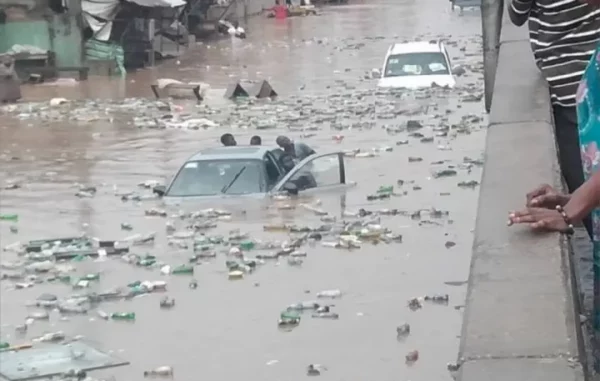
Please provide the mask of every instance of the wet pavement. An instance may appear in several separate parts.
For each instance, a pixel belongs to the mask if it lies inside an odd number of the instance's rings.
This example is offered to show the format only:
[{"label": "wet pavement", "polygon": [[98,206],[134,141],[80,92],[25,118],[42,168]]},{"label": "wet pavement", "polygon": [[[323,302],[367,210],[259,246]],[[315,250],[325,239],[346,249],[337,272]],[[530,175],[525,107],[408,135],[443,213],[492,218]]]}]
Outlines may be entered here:
[{"label": "wet pavement", "polygon": [[[169,244],[166,222],[171,221],[179,232],[185,231],[190,219],[172,218],[181,211],[195,211],[212,207],[229,210],[232,217],[215,219],[217,227],[203,231],[210,237],[237,229],[260,241],[290,241],[290,234],[264,231],[263,225],[283,223],[314,227],[330,223],[299,204],[317,205],[339,221],[361,220],[348,215],[360,210],[399,209],[399,215],[380,215],[380,224],[403,236],[402,243],[364,243],[352,250],[324,247],[321,242],[305,243],[299,250],[308,253],[300,266],[289,265],[287,257],[266,261],[241,280],[229,280],[225,260],[237,260],[229,254],[232,245],[216,244],[217,258],[199,261],[192,275],[161,275],[160,266],[142,267],[114,258],[67,263],[75,267],[71,277],[100,272],[100,281],[91,281],[88,290],[74,290],[68,284],[46,282],[15,291],[13,280],[1,280],[1,341],[18,344],[48,332],[62,331],[71,336],[78,335],[130,361],[132,365],[92,374],[123,379],[142,379],[143,372],[164,365],[174,366],[176,378],[207,377],[217,379],[252,377],[271,380],[306,378],[308,364],[323,364],[322,378],[340,380],[450,380],[446,363],[456,361],[469,266],[478,193],[478,187],[458,187],[459,182],[479,181],[485,131],[479,13],[452,13],[447,2],[424,0],[354,4],[325,8],[320,16],[277,21],[258,18],[247,21],[248,39],[199,43],[178,61],[128,75],[126,82],[96,78],[75,87],[36,86],[24,88],[25,99],[38,102],[3,108],[0,138],[1,186],[17,182],[20,188],[0,190],[0,214],[19,214],[18,232],[10,231],[11,222],[0,221],[0,243],[86,234],[108,240],[122,240],[129,235],[157,232],[154,245],[131,246],[131,253],[156,255],[158,261],[174,266],[187,263],[193,251]],[[308,144],[318,152],[358,149],[376,154],[372,157],[345,157],[347,178],[358,184],[346,192],[330,192],[283,201],[235,199],[215,200],[168,208],[168,217],[146,216],[144,210],[162,206],[159,200],[121,201],[120,192],[152,193],[136,185],[150,179],[166,181],[191,154],[203,147],[217,145],[220,134],[231,131],[242,144],[258,133],[269,144],[281,133]],[[453,62],[467,69],[454,90],[434,89],[416,92],[378,91],[370,71],[381,66],[387,47],[395,41],[445,39]],[[135,322],[103,320],[92,310],[86,315],[63,316],[54,310],[49,321],[35,321],[23,337],[14,332],[35,309],[24,304],[46,292],[65,298],[72,294],[121,287],[138,280],[167,281],[167,290],[127,300],[100,303],[105,312],[136,312]],[[317,299],[318,291],[340,289],[343,296],[327,301],[340,319],[319,319],[305,312],[298,326],[290,330],[278,330],[278,316],[290,304]],[[203,81],[211,85],[205,104],[197,106],[189,100],[153,101],[149,86],[156,78]],[[267,79],[281,96],[277,100],[231,103],[221,98],[226,86],[237,79]],[[449,304],[424,303],[415,312],[407,306],[411,298],[434,294],[449,294]],[[383,200],[367,201],[367,195],[392,184],[395,194]],[[97,187],[94,197],[77,197],[78,184]],[[160,308],[160,300],[166,295],[176,300],[174,308]],[[433,172],[451,167],[457,175],[434,178]],[[396,329],[408,322],[411,334],[399,340]],[[49,106],[50,97],[67,97],[67,104]],[[14,252],[1,253],[2,263],[18,260]],[[254,249],[245,253],[250,257],[274,251]],[[409,120],[419,121],[423,128],[406,128]],[[121,230],[121,223],[131,224],[133,231]],[[199,284],[195,290],[188,287],[192,277]],[[437,216],[430,208],[449,212]]]}]

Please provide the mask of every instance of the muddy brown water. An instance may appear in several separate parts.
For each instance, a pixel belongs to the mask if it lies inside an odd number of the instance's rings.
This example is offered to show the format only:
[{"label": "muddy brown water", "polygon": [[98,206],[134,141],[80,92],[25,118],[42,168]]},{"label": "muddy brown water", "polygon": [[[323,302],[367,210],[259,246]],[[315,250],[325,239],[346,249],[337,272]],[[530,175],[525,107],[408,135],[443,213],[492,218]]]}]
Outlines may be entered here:
[{"label": "muddy brown water", "polygon": [[[191,252],[166,246],[165,218],[144,216],[144,210],[161,204],[157,201],[121,202],[113,190],[135,190],[138,183],[150,179],[166,180],[195,150],[217,144],[222,132],[232,132],[241,143],[258,133],[267,143],[283,132],[307,143],[318,151],[392,146],[394,150],[373,158],[346,159],[347,177],[358,185],[344,193],[335,192],[302,198],[301,202],[322,202],[320,207],[340,218],[342,210],[397,208],[411,211],[433,207],[449,211],[450,216],[430,225],[402,216],[382,217],[381,224],[404,236],[403,244],[367,244],[350,252],[317,246],[304,248],[309,253],[302,267],[291,267],[284,261],[267,263],[241,281],[228,281],[224,255],[195,267],[198,290],[188,289],[189,276],[160,276],[158,269],[144,270],[111,258],[105,262],[87,261],[76,264],[78,274],[102,272],[102,279],[91,290],[101,290],[139,280],[167,280],[177,306],[171,310],[159,310],[160,293],[127,301],[102,304],[103,311],[137,313],[134,324],[99,320],[92,314],[61,319],[55,312],[50,322],[35,322],[24,339],[15,336],[14,329],[31,310],[23,305],[45,291],[64,297],[74,292],[69,286],[42,284],[23,290],[12,290],[10,281],[2,281],[1,313],[2,340],[19,343],[42,333],[61,330],[71,335],[83,335],[86,339],[131,361],[131,365],[92,374],[122,380],[141,379],[143,371],[162,365],[173,365],[176,379],[205,378],[227,380],[250,378],[269,380],[292,380],[306,378],[306,366],[314,362],[328,367],[321,377],[334,380],[450,380],[445,363],[456,360],[463,311],[452,307],[464,304],[466,286],[452,287],[443,282],[467,280],[478,189],[460,189],[457,182],[480,179],[480,167],[460,171],[457,177],[432,179],[432,162],[462,163],[464,157],[481,158],[485,136],[484,121],[472,124],[470,133],[425,143],[409,137],[409,144],[396,146],[394,142],[408,138],[405,133],[390,135],[378,124],[374,129],[317,130],[314,137],[300,139],[301,132],[287,132],[284,126],[274,130],[232,129],[228,126],[198,131],[135,128],[129,118],[81,123],[62,121],[51,123],[3,116],[0,129],[1,181],[19,180],[24,188],[0,191],[0,213],[19,213],[19,234],[9,233],[9,223],[0,223],[1,246],[12,242],[73,235],[82,232],[108,239],[120,239],[134,233],[159,232],[154,247],[135,247],[134,253],[153,253],[172,265],[185,263]],[[24,88],[25,102],[55,97],[120,99],[126,97],[151,97],[149,82],[160,77],[206,81],[212,88],[207,102],[217,108],[228,104],[217,95],[235,78],[268,79],[283,99],[295,96],[324,100],[328,94],[374,89],[376,81],[363,79],[364,73],[381,66],[388,45],[399,40],[446,38],[453,62],[476,65],[481,61],[479,14],[466,12],[461,16],[442,0],[406,0],[361,3],[325,8],[322,16],[291,19],[284,22],[259,18],[250,19],[246,25],[249,37],[244,41],[228,39],[197,44],[180,59],[166,62],[156,68],[129,74],[125,81],[95,78],[75,87],[36,86]],[[301,225],[320,225],[319,217],[303,209],[279,211],[268,201],[213,200],[195,205],[183,205],[176,209],[223,207],[235,213],[231,221],[219,223],[210,235],[240,229],[262,240],[284,240],[287,236],[261,231],[264,223],[290,222]],[[304,316],[299,327],[287,333],[277,329],[278,314],[291,303],[314,299],[316,291],[339,287],[345,295],[333,301],[341,319],[332,321]],[[398,101],[429,106],[426,112],[413,117],[401,116],[392,122],[403,125],[409,118],[425,121],[447,111],[450,125],[469,113],[483,117],[482,102],[462,103],[456,95],[459,90],[440,96]],[[406,195],[383,201],[366,201],[366,195],[375,192],[380,185],[395,185],[398,179],[405,180]],[[448,293],[450,306],[428,305],[414,312],[407,308],[407,299],[433,293]],[[98,186],[96,197],[81,199],[75,197],[74,182]],[[482,91],[482,74],[470,72],[457,80],[460,88],[472,84]],[[412,326],[410,337],[399,343],[395,328],[406,321]],[[412,367],[405,364],[404,355],[417,348],[421,357]],[[133,233],[120,230],[120,222],[132,223]],[[431,119],[422,133],[433,135],[429,127],[440,123]],[[423,162],[408,163],[408,156],[423,156]],[[172,101],[193,111],[190,101]],[[332,135],[345,135],[341,144],[334,142]],[[455,241],[457,245],[447,250],[445,241]],[[15,259],[8,253],[2,253],[2,261]]]}]

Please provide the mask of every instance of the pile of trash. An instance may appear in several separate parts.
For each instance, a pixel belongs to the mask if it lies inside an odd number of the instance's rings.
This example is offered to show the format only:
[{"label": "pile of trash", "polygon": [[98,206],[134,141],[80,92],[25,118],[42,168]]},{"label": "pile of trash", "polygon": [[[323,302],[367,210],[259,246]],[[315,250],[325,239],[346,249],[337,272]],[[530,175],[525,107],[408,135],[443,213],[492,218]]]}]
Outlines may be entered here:
[{"label": "pile of trash", "polygon": [[[391,90],[358,90],[319,95],[292,96],[274,100],[256,100],[244,98],[231,102],[212,105],[208,104],[197,105],[177,104],[173,102],[140,98],[131,98],[120,100],[70,100],[58,98],[45,102],[33,102],[7,105],[0,107],[0,114],[9,114],[21,120],[37,120],[49,123],[64,121],[79,123],[102,122],[108,123],[125,122],[136,128],[201,130],[217,128],[223,126],[239,129],[267,130],[284,126],[291,131],[314,131],[329,128],[337,131],[382,128],[392,135],[407,130],[401,125],[390,125],[389,120],[401,118],[415,119],[417,115],[438,114],[428,118],[430,122],[439,123],[440,133],[450,129],[467,132],[474,127],[480,128],[483,122],[478,115],[463,116],[459,124],[450,126],[448,122],[449,112],[436,112],[438,105],[448,101],[448,90],[434,88],[415,91]],[[462,102],[479,102],[484,94],[479,90],[467,88],[458,91]],[[425,99],[428,106],[421,105]]]}]

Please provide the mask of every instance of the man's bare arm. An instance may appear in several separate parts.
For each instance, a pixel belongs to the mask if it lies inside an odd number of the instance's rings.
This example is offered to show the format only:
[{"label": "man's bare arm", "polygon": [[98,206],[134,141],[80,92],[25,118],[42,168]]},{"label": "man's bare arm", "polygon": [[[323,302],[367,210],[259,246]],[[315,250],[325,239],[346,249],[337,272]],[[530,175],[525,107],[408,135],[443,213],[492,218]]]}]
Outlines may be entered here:
[{"label": "man's bare arm", "polygon": [[528,19],[534,0],[511,0],[508,11],[511,21],[517,26],[522,26]]}]

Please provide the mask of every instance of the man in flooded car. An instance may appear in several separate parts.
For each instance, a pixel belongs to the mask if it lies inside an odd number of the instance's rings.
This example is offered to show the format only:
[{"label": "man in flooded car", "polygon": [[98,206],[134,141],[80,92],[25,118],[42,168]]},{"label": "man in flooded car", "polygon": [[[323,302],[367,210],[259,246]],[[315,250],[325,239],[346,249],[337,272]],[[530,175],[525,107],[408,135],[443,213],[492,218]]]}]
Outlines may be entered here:
[{"label": "man in flooded car", "polygon": [[276,140],[277,145],[283,149],[285,153],[290,155],[298,162],[302,161],[302,160],[311,155],[316,154],[314,150],[304,143],[294,143],[292,140],[285,136],[279,136]]},{"label": "man in flooded car", "polygon": [[221,136],[220,140],[224,147],[225,146],[235,146],[238,144],[237,143],[233,135],[229,133],[226,133]]}]

